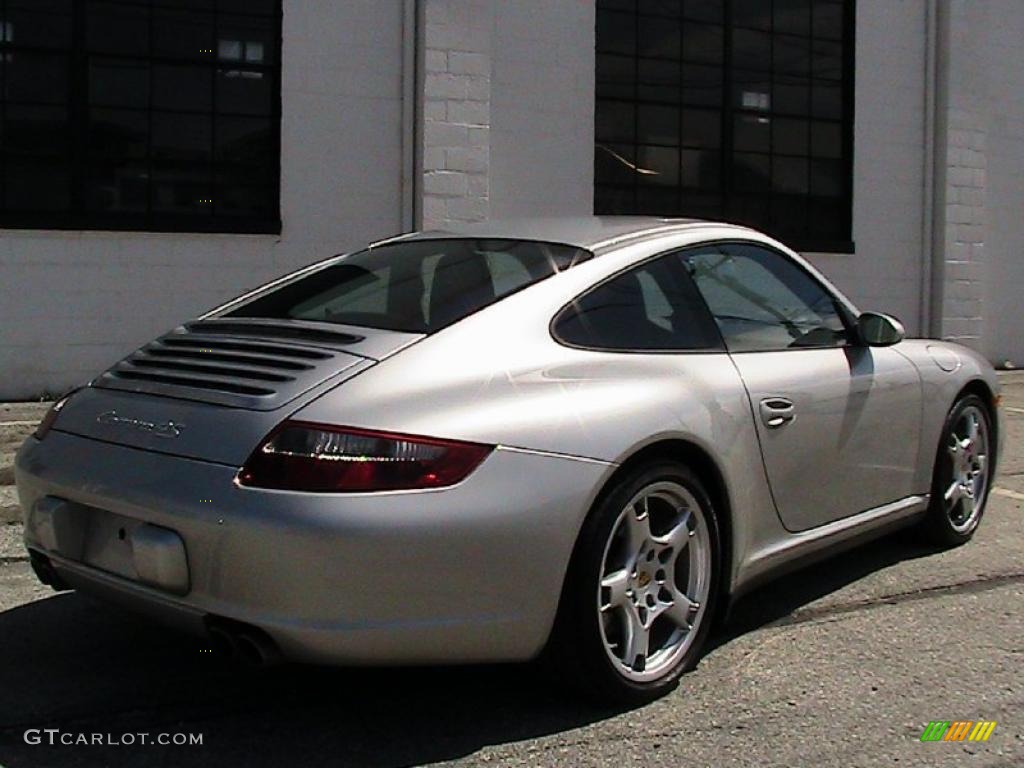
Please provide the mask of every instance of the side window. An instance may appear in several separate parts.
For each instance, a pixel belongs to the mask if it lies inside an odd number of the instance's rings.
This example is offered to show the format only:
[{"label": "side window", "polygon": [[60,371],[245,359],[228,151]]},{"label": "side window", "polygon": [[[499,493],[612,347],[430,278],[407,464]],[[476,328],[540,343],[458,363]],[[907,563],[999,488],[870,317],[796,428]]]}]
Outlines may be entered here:
[{"label": "side window", "polygon": [[556,338],[570,345],[615,351],[721,349],[721,342],[714,325],[686,273],[675,256],[666,256],[613,278],[580,297],[564,310],[556,319],[553,327]]},{"label": "side window", "polygon": [[833,297],[805,271],[781,254],[755,245],[728,244],[690,250],[682,256],[694,281],[711,311],[729,350],[733,352],[833,347],[847,344],[847,333]]}]

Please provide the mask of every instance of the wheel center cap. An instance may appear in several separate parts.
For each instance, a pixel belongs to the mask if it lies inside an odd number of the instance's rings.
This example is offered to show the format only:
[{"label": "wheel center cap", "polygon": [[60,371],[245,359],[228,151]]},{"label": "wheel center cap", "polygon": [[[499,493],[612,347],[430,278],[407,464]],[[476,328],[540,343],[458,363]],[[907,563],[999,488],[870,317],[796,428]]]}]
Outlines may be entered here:
[{"label": "wheel center cap", "polygon": [[643,588],[647,587],[651,581],[651,577],[649,573],[645,572],[641,572],[638,577],[638,585]]}]

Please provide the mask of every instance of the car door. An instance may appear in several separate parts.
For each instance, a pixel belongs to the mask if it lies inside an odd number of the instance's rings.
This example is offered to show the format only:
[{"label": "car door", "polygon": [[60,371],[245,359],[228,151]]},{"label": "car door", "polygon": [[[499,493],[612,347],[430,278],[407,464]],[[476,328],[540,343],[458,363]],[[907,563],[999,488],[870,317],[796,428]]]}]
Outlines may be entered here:
[{"label": "car door", "polygon": [[701,247],[684,252],[681,256],[711,312],[746,387],[776,508],[787,529],[803,531],[914,494],[913,475],[918,453],[921,387],[915,367],[895,349],[860,345],[845,324],[837,299],[801,265],[779,252],[753,243],[730,243]]}]

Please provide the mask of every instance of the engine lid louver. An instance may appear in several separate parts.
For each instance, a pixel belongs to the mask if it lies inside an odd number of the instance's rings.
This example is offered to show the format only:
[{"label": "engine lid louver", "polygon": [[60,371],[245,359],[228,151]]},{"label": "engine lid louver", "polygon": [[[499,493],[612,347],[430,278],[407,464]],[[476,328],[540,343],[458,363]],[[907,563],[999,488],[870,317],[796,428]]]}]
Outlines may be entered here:
[{"label": "engine lid louver", "polygon": [[211,319],[188,323],[142,347],[100,376],[93,384],[97,387],[164,396],[247,409],[270,410],[283,405],[309,389],[340,373],[365,358],[342,349],[361,341],[362,337],[351,333],[285,321]]}]

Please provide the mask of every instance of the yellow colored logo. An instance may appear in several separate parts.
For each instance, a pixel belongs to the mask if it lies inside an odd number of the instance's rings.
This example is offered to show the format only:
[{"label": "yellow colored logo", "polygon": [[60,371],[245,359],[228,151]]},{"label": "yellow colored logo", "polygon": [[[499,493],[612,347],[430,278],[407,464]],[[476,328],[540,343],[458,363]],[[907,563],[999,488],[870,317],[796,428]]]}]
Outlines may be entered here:
[{"label": "yellow colored logo", "polygon": [[953,741],[957,742],[968,741],[981,742],[988,741],[996,725],[996,721],[931,721],[920,736],[920,741],[924,742],[933,741]]}]

